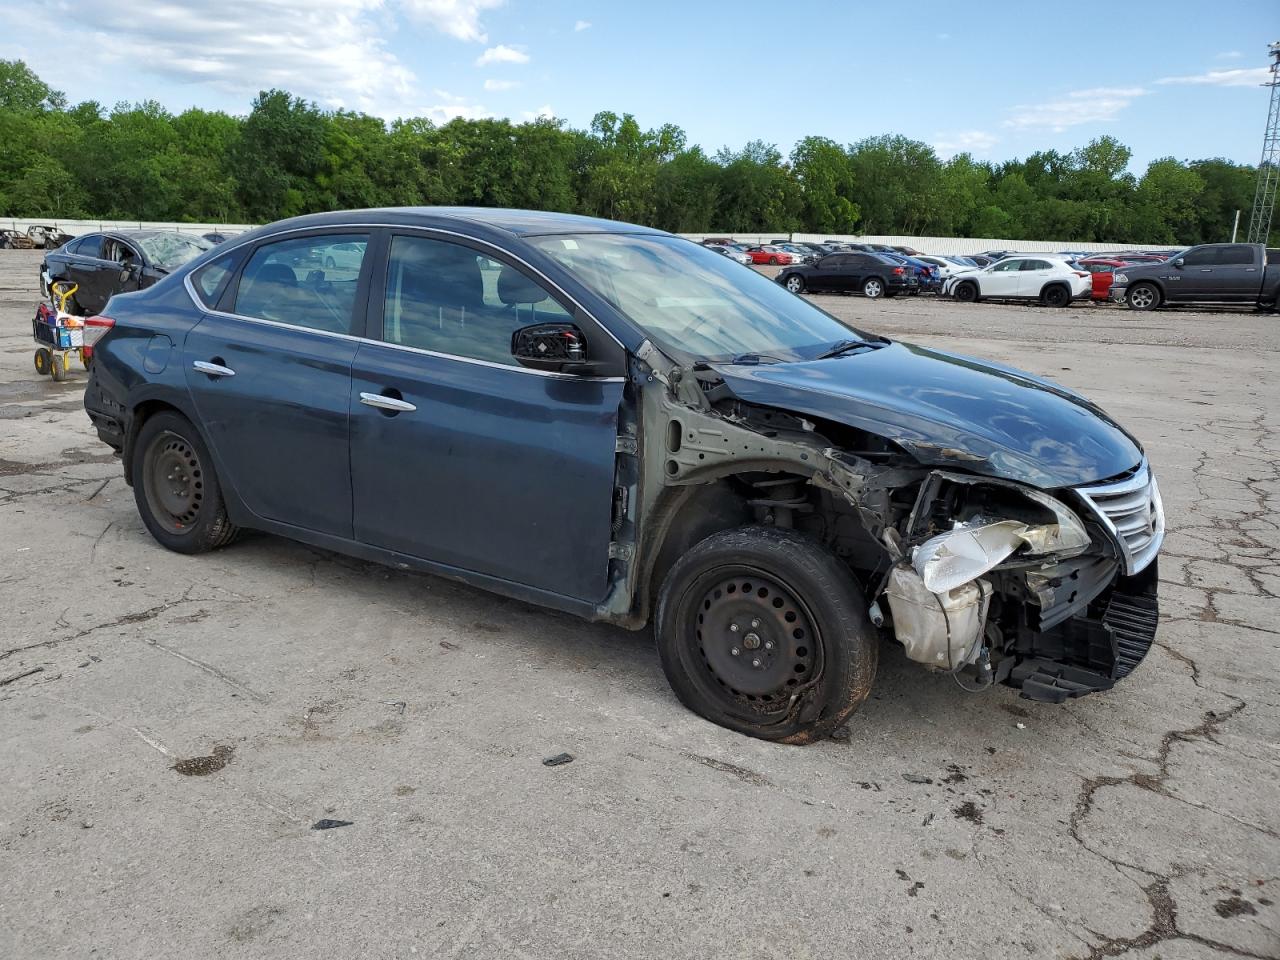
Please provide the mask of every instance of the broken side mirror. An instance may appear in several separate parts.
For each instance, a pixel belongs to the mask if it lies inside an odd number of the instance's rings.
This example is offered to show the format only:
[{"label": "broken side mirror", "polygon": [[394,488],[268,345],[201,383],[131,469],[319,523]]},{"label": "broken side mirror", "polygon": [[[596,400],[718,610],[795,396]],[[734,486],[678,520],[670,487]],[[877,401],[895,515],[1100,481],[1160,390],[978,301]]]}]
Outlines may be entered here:
[{"label": "broken side mirror", "polygon": [[543,371],[578,373],[590,373],[595,366],[588,357],[586,340],[582,332],[576,325],[566,322],[551,322],[535,324],[517,329],[512,336],[511,354],[522,366]]}]

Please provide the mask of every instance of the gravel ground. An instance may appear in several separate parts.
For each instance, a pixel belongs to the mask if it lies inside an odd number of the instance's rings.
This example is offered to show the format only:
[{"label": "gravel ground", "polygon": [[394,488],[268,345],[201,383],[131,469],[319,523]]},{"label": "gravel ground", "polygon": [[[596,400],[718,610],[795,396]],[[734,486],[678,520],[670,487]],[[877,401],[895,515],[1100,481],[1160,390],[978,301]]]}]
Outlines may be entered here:
[{"label": "gravel ground", "polygon": [[[80,405],[84,374],[60,385],[34,375],[30,334],[39,252],[0,251],[0,926],[0,957],[693,957],[1280,957],[1280,696],[1277,691],[1280,590],[1280,320],[1247,313],[1161,312],[1134,320],[1124,310],[1080,304],[1068,309],[823,296],[821,306],[871,330],[1023,367],[1088,393],[1140,436],[1160,477],[1171,531],[1161,562],[1163,618],[1157,646],[1140,669],[1113,691],[1056,707],[1023,701],[1004,687],[975,696],[885,650],[876,689],[843,738],[802,749],[765,744],[711,726],[680,708],[663,680],[649,635],[584,623],[429,577],[400,573],[263,536],[199,559],[166,553],[144,531],[117,462],[95,438]],[[320,819],[351,821],[339,829],[313,830]],[[542,760],[565,751],[574,762],[547,767]]]}]

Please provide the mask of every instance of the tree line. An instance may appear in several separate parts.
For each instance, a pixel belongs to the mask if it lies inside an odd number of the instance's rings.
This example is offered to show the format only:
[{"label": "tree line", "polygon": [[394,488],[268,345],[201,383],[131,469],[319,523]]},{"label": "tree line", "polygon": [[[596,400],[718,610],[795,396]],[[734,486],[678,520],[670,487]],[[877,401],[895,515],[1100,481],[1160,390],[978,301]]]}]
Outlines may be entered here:
[{"label": "tree line", "polygon": [[966,153],[942,160],[929,144],[896,135],[872,136],[847,146],[817,135],[802,139],[787,156],[762,140],[708,154],[674,124],[643,130],[631,114],[599,112],[585,131],[559,120],[455,119],[440,125],[420,117],[391,121],[344,110],[330,111],[279,89],[260,93],[245,116],[193,108],[175,115],[153,101],[105,108],[93,100],[72,105],[19,60],[0,63],[0,217],[263,223],[308,212],[374,206],[455,204],[560,210],[635,222],[677,232],[792,232],[959,236],[1180,245],[1228,240],[1238,208],[1246,225],[1254,191],[1255,168],[1219,159],[1152,161],[1139,177],[1128,172],[1131,151],[1112,136],[1102,136],[1069,153],[1048,150],[1000,163],[981,162]]}]

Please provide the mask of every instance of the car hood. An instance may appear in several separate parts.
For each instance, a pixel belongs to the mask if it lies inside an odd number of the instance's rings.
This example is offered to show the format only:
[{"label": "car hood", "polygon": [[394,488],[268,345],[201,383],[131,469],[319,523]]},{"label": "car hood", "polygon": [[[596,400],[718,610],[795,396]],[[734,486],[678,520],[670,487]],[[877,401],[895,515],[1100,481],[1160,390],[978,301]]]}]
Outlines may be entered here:
[{"label": "car hood", "polygon": [[1142,460],[1142,450],[1137,441],[1092,402],[1056,384],[1003,365],[896,342],[884,347],[825,360],[761,365],[719,364],[714,367],[730,391],[741,400],[847,424],[898,443],[924,465],[955,468],[1048,489],[1100,481],[1127,472]]}]

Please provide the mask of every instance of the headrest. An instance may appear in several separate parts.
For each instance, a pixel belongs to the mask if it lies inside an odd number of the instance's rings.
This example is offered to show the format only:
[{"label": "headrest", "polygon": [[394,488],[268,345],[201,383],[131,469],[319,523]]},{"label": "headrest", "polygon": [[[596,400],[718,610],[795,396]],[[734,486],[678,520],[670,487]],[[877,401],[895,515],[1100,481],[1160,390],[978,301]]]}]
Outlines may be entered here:
[{"label": "headrest", "polygon": [[499,299],[506,305],[527,304],[538,303],[548,298],[547,291],[524,274],[509,265],[504,265],[498,278],[497,289]]}]

